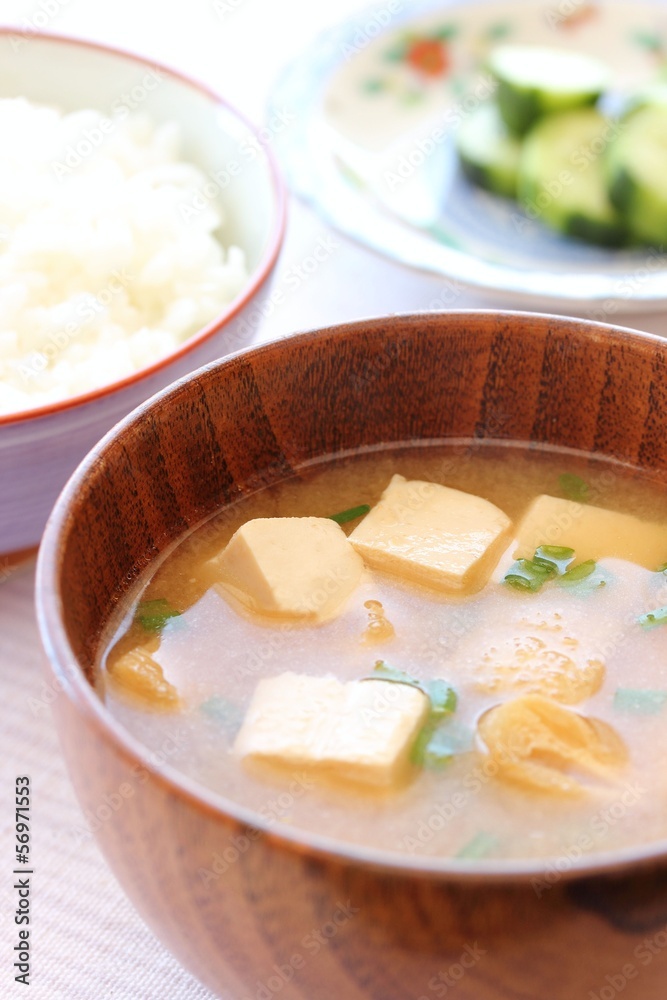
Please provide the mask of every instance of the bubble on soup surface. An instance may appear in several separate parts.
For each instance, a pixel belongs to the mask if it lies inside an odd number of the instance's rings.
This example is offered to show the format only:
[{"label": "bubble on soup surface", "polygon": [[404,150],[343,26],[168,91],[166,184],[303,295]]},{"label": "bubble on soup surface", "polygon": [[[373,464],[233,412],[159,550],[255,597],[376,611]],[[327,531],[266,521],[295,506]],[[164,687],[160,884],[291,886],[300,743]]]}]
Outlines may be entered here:
[{"label": "bubble on soup surface", "polygon": [[627,752],[624,743],[611,727],[598,720],[585,718],[561,706],[554,701],[538,695],[526,695],[492,708],[481,717],[478,724],[478,732],[487,753],[496,766],[499,778],[531,790],[556,794],[575,795],[594,790],[614,781],[627,759]]},{"label": "bubble on soup surface", "polygon": [[361,642],[365,645],[369,645],[389,641],[395,637],[395,631],[391,622],[386,618],[384,609],[382,603],[376,600],[369,600],[364,603],[364,607],[368,610],[369,622],[362,636]]}]

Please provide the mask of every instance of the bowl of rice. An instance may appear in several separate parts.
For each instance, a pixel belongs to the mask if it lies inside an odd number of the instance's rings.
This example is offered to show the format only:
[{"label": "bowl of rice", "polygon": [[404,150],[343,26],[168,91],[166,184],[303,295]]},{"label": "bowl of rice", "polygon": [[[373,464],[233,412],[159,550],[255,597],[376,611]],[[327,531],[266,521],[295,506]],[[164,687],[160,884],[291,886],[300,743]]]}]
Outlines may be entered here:
[{"label": "bowl of rice", "polygon": [[285,191],[265,139],[217,94],[171,70],[120,51],[73,39],[0,29],[0,127],[4,145],[0,166],[0,482],[0,553],[15,553],[37,545],[55,497],[84,454],[119,419],[158,390],[197,367],[251,341],[285,231]]}]

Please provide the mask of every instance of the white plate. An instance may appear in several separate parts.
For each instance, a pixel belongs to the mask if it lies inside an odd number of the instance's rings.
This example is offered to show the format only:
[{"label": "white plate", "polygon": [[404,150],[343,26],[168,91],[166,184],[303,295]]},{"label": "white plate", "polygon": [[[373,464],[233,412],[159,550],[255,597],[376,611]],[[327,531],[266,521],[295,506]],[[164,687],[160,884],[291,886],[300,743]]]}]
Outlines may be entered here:
[{"label": "white plate", "polygon": [[276,137],[276,145],[293,189],[343,232],[398,261],[448,277],[466,285],[489,290],[516,303],[586,307],[589,317],[611,322],[620,312],[656,310],[667,302],[667,255],[662,248],[612,252],[556,234],[522,213],[515,204],[473,187],[461,174],[451,140],[456,122],[490,90],[481,65],[486,54],[499,40],[559,46],[598,55],[611,66],[619,93],[660,77],[667,66],[667,5],[656,1],[591,3],[586,0],[547,0],[543,2],[411,3],[389,0],[320,37],[304,55],[290,65],[275,88],[270,113],[291,112],[294,123]]}]

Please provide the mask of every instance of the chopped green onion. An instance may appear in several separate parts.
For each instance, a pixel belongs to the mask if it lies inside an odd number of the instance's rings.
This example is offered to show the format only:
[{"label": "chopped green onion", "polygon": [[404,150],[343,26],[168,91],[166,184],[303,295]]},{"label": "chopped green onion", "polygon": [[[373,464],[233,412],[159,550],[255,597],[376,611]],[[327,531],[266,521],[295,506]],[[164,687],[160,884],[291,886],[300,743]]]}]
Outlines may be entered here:
[{"label": "chopped green onion", "polygon": [[556,573],[561,574],[565,573],[569,566],[575,558],[575,553],[573,549],[567,547],[551,545],[541,545],[536,550],[532,561],[534,565],[544,566],[547,568],[553,568]]},{"label": "chopped green onion", "polygon": [[619,688],[614,694],[614,708],[618,711],[631,712],[641,714],[658,714],[667,703],[667,691],[643,689],[629,689]]},{"label": "chopped green onion", "polygon": [[375,664],[372,676],[365,679],[381,679],[393,682],[406,684],[419,688],[429,699],[431,703],[431,715],[436,716],[448,715],[455,711],[457,704],[457,696],[455,690],[445,681],[439,678],[422,681],[397,668],[392,667],[382,660],[378,660]]},{"label": "chopped green onion", "polygon": [[451,753],[456,754],[472,751],[475,747],[475,731],[465,724],[461,722],[454,716],[449,716],[446,721],[439,722],[439,741],[442,743],[446,741]]},{"label": "chopped green onion", "polygon": [[566,571],[560,578],[558,582],[565,585],[583,580],[592,575],[596,569],[596,562],[593,560],[587,560],[574,566]]},{"label": "chopped green onion", "polygon": [[199,707],[201,711],[216,721],[225,724],[235,724],[240,723],[243,714],[241,709],[236,703],[232,702],[221,696],[216,695],[201,703]]},{"label": "chopped green onion", "polygon": [[453,753],[447,742],[439,740],[439,731],[437,727],[434,729],[432,724],[426,724],[418,736],[412,748],[410,758],[413,764],[430,769],[437,769],[450,763],[453,757]]},{"label": "chopped green onion", "polygon": [[428,717],[414,743],[411,752],[411,760],[416,765],[429,768],[438,768],[446,765],[463,746],[468,750],[471,740],[461,735],[460,728],[449,728],[451,715],[457,708],[457,695],[454,689],[445,681],[439,678],[421,681],[398,669],[379,659],[375,664],[372,676],[366,679],[381,679],[410,685],[419,689],[430,699],[430,711]]},{"label": "chopped green onion", "polygon": [[553,564],[547,565],[524,559],[519,559],[509,569],[502,582],[516,589],[537,592],[542,587],[544,583],[556,576],[557,571]]},{"label": "chopped green onion", "polygon": [[571,473],[565,473],[559,476],[559,485],[561,490],[565,495],[570,500],[582,503],[588,502],[589,485],[580,477]]},{"label": "chopped green onion", "polygon": [[448,715],[455,711],[457,704],[457,696],[455,690],[445,681],[441,679],[435,679],[419,683],[420,688],[429,696],[431,703],[431,713],[436,716]]},{"label": "chopped green onion", "polygon": [[544,584],[553,579],[559,584],[570,586],[592,577],[595,572],[595,577],[590,580],[589,590],[606,585],[608,574],[598,568],[594,560],[588,560],[572,566],[576,554],[572,548],[545,544],[537,548],[532,559],[521,558],[514,562],[505,575],[502,582],[516,589],[536,593]]},{"label": "chopped green onion", "polygon": [[474,745],[474,734],[469,728],[459,723],[454,718],[448,717],[445,721],[433,713],[420,733],[412,748],[411,759],[414,764],[431,769],[435,769],[444,766],[450,762],[454,756],[472,750]]},{"label": "chopped green onion", "polygon": [[372,679],[377,678],[390,681],[407,684],[419,687],[420,682],[403,671],[397,668],[392,667],[382,660],[377,660],[373,669]]},{"label": "chopped green onion", "polygon": [[657,573],[666,573],[667,571],[667,562],[665,562],[660,565],[659,565],[655,571]]},{"label": "chopped green onion", "polygon": [[145,631],[156,632],[161,630],[169,619],[181,616],[182,612],[173,608],[165,598],[152,599],[154,600],[143,601],[138,604],[135,614],[135,619],[142,627]]},{"label": "chopped green onion", "polygon": [[643,614],[637,618],[637,622],[645,628],[650,628],[667,623],[667,606],[662,607]]},{"label": "chopped green onion", "polygon": [[455,856],[456,858],[474,860],[482,858],[493,852],[497,848],[499,841],[497,837],[486,832],[481,831],[477,834],[460,849]]},{"label": "chopped green onion", "polygon": [[356,519],[367,514],[371,510],[370,505],[366,504],[364,504],[348,509],[333,515],[329,515],[329,519],[333,520],[340,525]]}]

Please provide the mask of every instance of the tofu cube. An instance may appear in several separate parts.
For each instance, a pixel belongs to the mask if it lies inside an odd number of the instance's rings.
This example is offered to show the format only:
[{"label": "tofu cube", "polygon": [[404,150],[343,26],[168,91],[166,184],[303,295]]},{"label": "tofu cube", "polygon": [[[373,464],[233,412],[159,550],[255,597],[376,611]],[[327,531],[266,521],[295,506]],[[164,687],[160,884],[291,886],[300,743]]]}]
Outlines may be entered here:
[{"label": "tofu cube", "polygon": [[407,764],[410,749],[430,710],[430,701],[420,689],[404,684],[376,679],[343,683],[331,676],[317,677],[288,672],[259,682],[234,747],[235,753],[284,765],[312,767],[327,772],[333,777],[380,786],[390,786],[398,781]]},{"label": "tofu cube", "polygon": [[516,544],[511,550],[514,558],[532,558],[536,548],[542,544],[565,546],[574,549],[577,562],[612,557],[624,559],[653,571],[667,559],[667,525],[642,520],[636,516],[542,494],[533,501],[519,525]]},{"label": "tofu cube", "polygon": [[333,616],[356,587],[363,571],[363,562],[352,547],[341,527],[329,518],[307,517],[261,518],[250,520],[237,530],[217,560],[222,586],[253,611],[265,615],[324,620]]},{"label": "tofu cube", "polygon": [[350,541],[368,566],[429,586],[455,592],[482,588],[508,539],[511,523],[504,513],[487,500],[449,487],[422,481],[408,481],[400,475],[394,475],[379,502],[350,535]]}]

